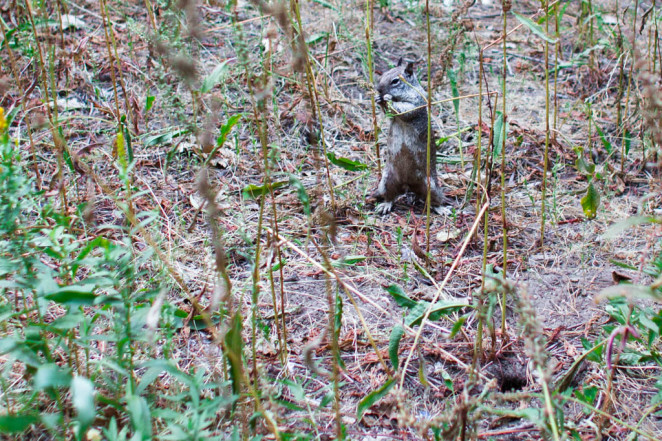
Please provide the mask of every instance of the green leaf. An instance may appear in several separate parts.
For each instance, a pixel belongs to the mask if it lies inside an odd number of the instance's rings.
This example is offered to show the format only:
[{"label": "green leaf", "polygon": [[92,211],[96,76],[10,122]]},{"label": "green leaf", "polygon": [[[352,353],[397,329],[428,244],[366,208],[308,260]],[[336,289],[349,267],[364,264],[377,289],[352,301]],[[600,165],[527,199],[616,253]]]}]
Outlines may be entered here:
[{"label": "green leaf", "polygon": [[[230,326],[225,336],[225,352],[230,365],[230,374],[232,382],[232,386],[233,394],[237,395],[241,395],[241,387],[243,376],[242,353],[243,349],[243,340],[241,335],[242,329],[242,318],[240,312],[236,312],[232,319]],[[235,403],[233,407],[237,404]]]},{"label": "green leaf", "polygon": [[596,296],[595,300],[599,301],[607,298],[611,299],[620,297],[624,297],[630,300],[651,300],[659,302],[662,298],[660,292],[649,286],[642,285],[622,284],[618,284],[605,288]]},{"label": "green leaf", "polygon": [[638,269],[636,266],[620,261],[613,259],[608,259],[609,263],[611,263],[621,268],[634,271],[637,271]]},{"label": "green leaf", "polygon": [[17,433],[25,431],[31,424],[38,422],[38,416],[31,414],[19,414],[17,415],[0,415],[0,432],[5,434],[10,433]]},{"label": "green leaf", "polygon": [[190,129],[175,129],[171,127],[166,132],[155,135],[147,136],[143,139],[143,143],[144,147],[148,147],[160,144],[166,143],[170,143],[174,138],[190,133]]},{"label": "green leaf", "polygon": [[51,300],[57,303],[73,306],[86,305],[93,305],[96,298],[95,291],[96,287],[92,285],[72,285],[70,286],[66,286],[60,287],[57,291],[45,295],[46,299]]},{"label": "green leaf", "polygon": [[106,250],[110,247],[110,242],[108,239],[101,236],[99,236],[91,241],[89,241],[76,257],[74,261],[71,265],[71,272],[72,276],[75,276],[77,271],[81,264],[81,261],[92,251],[99,248]]},{"label": "green leaf", "polygon": [[608,154],[611,154],[613,149],[612,145],[606,137],[603,131],[598,124],[594,122],[595,123],[595,127],[600,137],[602,143],[604,147]]},{"label": "green leaf", "polygon": [[461,317],[454,323],[449,336],[450,339],[454,338],[455,336],[460,330],[466,321],[468,319],[469,315],[464,315]]},{"label": "green leaf", "polygon": [[337,11],[337,8],[330,3],[323,0],[313,0],[314,3],[317,3],[326,8],[330,9],[334,11]]},{"label": "green leaf", "polygon": [[72,379],[71,371],[67,368],[62,368],[53,362],[39,366],[34,378],[34,388],[37,390],[43,390],[49,388],[65,387],[69,385]]},{"label": "green leaf", "polygon": [[453,380],[449,373],[442,367],[441,368],[441,377],[443,378],[445,386],[454,393],[454,385]]},{"label": "green leaf", "polygon": [[319,42],[328,37],[328,32],[319,32],[310,36],[306,39],[306,43],[309,47],[314,45]]},{"label": "green leaf", "polygon": [[286,385],[289,389],[293,397],[298,401],[304,401],[306,396],[304,388],[299,384],[294,381],[286,379],[281,380],[281,382]]},{"label": "green leaf", "polygon": [[[41,413],[39,416],[41,423],[47,428],[55,432],[58,431],[62,424],[63,420],[63,416],[61,412],[56,412],[54,413]],[[2,430],[0,427],[0,433]]]},{"label": "green leaf", "polygon": [[148,95],[146,98],[144,109],[143,113],[147,113],[152,107],[155,101],[155,96]]},{"label": "green leaf", "polygon": [[81,324],[85,319],[84,314],[78,310],[73,310],[62,316],[50,323],[50,328],[56,330],[69,330],[75,328]]},{"label": "green leaf", "polygon": [[391,378],[378,389],[370,393],[361,400],[358,405],[357,412],[357,419],[359,422],[362,418],[366,410],[368,409],[379,400],[385,396],[396,383],[395,378]]},{"label": "green leaf", "polygon": [[600,343],[595,346],[591,347],[591,343],[582,337],[582,344],[586,351],[576,359],[568,370],[557,382],[555,388],[559,392],[564,392],[571,384],[585,359],[596,362],[600,360],[601,352],[604,343]]},{"label": "green leaf", "polygon": [[[497,158],[501,155],[501,151],[503,146],[503,142],[504,120],[503,114],[497,110],[496,115],[496,119],[494,124],[493,151],[493,158]],[[506,123],[505,131],[506,129],[506,137],[508,128]]]},{"label": "green leaf", "polygon": [[[338,342],[342,325],[343,305],[342,298],[339,291],[336,294],[335,305],[335,309],[334,326],[335,334],[333,338]],[[341,369],[345,370],[345,366],[339,352],[337,354],[337,364]]]},{"label": "green leaf", "polygon": [[338,260],[332,262],[332,265],[335,267],[352,266],[363,261],[368,257],[360,255],[351,255],[349,256],[345,256]]},{"label": "green leaf", "polygon": [[608,239],[612,239],[616,237],[620,234],[625,230],[631,227],[651,223],[661,223],[662,220],[651,216],[632,216],[628,218],[611,225],[603,235],[604,238]]},{"label": "green leaf", "polygon": [[419,362],[418,375],[419,381],[423,387],[428,388],[429,386],[429,382],[427,378],[426,369],[426,363],[424,357],[420,357]]},{"label": "green leaf", "polygon": [[[76,173],[74,165],[68,148],[64,148],[66,149],[63,149],[63,158],[68,166],[70,171],[74,174]],[[63,143],[64,142],[69,138],[65,137],[63,132],[63,128],[62,126],[58,126],[57,131],[59,136]]]},{"label": "green leaf", "polygon": [[128,129],[126,125],[122,124],[121,127],[122,132],[124,137],[125,146],[127,157],[128,163],[132,163],[134,159],[134,156],[132,144],[132,139],[131,134]]},{"label": "green leaf", "polygon": [[82,427],[87,427],[94,421],[96,414],[94,399],[95,390],[94,385],[89,379],[80,376],[76,376],[71,383],[71,389],[72,403],[77,415],[77,419]]},{"label": "green leaf", "polygon": [[589,183],[586,194],[585,196],[581,198],[581,205],[584,212],[588,219],[592,219],[596,217],[598,208],[600,203],[600,195],[593,185],[593,183]]},{"label": "green leaf", "polygon": [[344,169],[350,171],[360,171],[368,169],[368,165],[342,157],[338,158],[333,152],[327,152],[327,157],[331,163]]},{"label": "green leaf", "polygon": [[133,437],[137,440],[147,440],[151,439],[152,429],[150,409],[145,398],[136,395],[132,395],[127,398],[127,409],[135,432],[138,437]]},{"label": "green leaf", "polygon": [[318,404],[318,409],[322,409],[326,407],[330,403],[334,400],[335,396],[334,392],[331,390],[325,394],[320,401],[319,406]]},{"label": "green leaf", "polygon": [[586,176],[592,176],[595,171],[595,164],[591,163],[590,164],[585,161],[583,157],[579,156],[581,157],[578,157],[575,163],[576,169],[581,173]]},{"label": "green leaf", "polygon": [[[433,321],[437,320],[443,316],[456,311],[469,305],[467,301],[439,301],[433,306],[429,316],[429,320]],[[412,309],[405,319],[405,323],[411,327],[420,324],[430,304],[427,302],[421,301]]]},{"label": "green leaf", "polygon": [[450,83],[452,96],[453,96],[453,104],[456,116],[459,115],[459,93],[457,85],[457,80],[456,76],[455,71],[452,69],[448,71],[448,78]]},{"label": "green leaf", "polygon": [[283,399],[276,399],[275,402],[287,409],[289,410],[296,411],[305,411],[306,409],[290,401]]},{"label": "green leaf", "polygon": [[141,395],[147,388],[151,384],[161,375],[164,371],[188,385],[188,375],[180,371],[176,366],[172,360],[150,360],[140,365],[139,368],[148,368],[146,372],[142,376],[141,374],[140,382],[136,389],[136,394]]},{"label": "green leaf", "polygon": [[394,326],[391,332],[389,343],[389,357],[393,366],[394,370],[398,371],[399,365],[399,348],[400,342],[404,334],[404,328],[399,324]]},{"label": "green leaf", "polygon": [[277,189],[286,186],[288,183],[288,181],[279,181],[271,184],[259,185],[248,185],[242,189],[242,194],[245,199],[255,199],[261,196],[268,194],[273,189]]},{"label": "green leaf", "polygon": [[243,116],[244,115],[240,113],[232,116],[228,118],[227,122],[221,127],[221,133],[216,142],[218,148],[222,147],[225,143],[229,134],[236,124],[237,125]]},{"label": "green leaf", "polygon": [[558,41],[552,38],[547,35],[540,25],[528,18],[516,13],[513,13],[519,21],[536,35],[549,43],[554,44]]},{"label": "green leaf", "polygon": [[213,89],[216,85],[220,83],[223,79],[227,70],[228,66],[229,58],[215,67],[213,71],[209,75],[203,79],[202,84],[200,90],[201,93],[206,93]]},{"label": "green leaf", "polygon": [[598,388],[594,386],[583,388],[583,390],[576,390],[575,395],[582,401],[592,406],[594,405],[598,390]]},{"label": "green leaf", "polygon": [[395,284],[392,284],[385,288],[385,289],[394,299],[396,303],[400,306],[405,307],[410,309],[415,307],[418,303],[407,296],[404,292],[401,287]]},{"label": "green leaf", "polygon": [[311,212],[309,198],[305,188],[301,181],[294,175],[290,173],[289,178],[289,184],[296,190],[299,201],[302,203],[306,216],[310,215]]}]

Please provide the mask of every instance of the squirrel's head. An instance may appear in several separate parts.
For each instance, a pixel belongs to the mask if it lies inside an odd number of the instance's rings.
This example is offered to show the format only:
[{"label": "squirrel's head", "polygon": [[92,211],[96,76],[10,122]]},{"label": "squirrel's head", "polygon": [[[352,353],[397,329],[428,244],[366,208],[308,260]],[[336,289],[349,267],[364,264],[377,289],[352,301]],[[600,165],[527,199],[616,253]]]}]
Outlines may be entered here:
[{"label": "squirrel's head", "polygon": [[380,79],[377,86],[378,96],[377,102],[385,109],[388,101],[403,101],[412,96],[419,94],[413,88],[419,85],[414,70],[414,63],[410,62],[404,63],[401,57],[396,66],[383,74]]}]

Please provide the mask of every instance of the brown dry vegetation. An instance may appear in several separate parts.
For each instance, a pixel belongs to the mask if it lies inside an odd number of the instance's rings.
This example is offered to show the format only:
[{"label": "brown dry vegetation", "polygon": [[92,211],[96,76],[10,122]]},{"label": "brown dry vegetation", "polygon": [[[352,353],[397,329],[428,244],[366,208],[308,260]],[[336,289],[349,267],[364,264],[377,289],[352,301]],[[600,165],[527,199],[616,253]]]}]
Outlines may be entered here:
[{"label": "brown dry vegetation", "polygon": [[[437,158],[441,182],[455,203],[449,216],[429,215],[421,202],[403,196],[390,216],[376,217],[371,196],[379,171],[376,144],[384,147],[388,118],[378,111],[375,132],[365,27],[370,26],[375,79],[401,56],[418,62],[418,77],[428,86],[425,1],[377,1],[367,22],[365,1],[263,2],[171,1],[119,2],[110,0],[41,2],[4,1],[0,6],[3,30],[0,102],[6,113],[16,110],[8,134],[20,151],[22,170],[39,192],[34,203],[53,207],[51,217],[37,219],[35,208],[26,211],[25,229],[67,232],[67,252],[75,256],[97,236],[130,249],[135,272],[116,280],[132,280],[126,309],[139,325],[129,333],[130,357],[116,355],[117,341],[101,337],[118,334],[116,317],[102,312],[85,342],[78,327],[67,329],[45,360],[93,380],[97,396],[93,421],[85,426],[70,396],[35,387],[35,367],[3,345],[2,416],[61,411],[59,428],[36,420],[16,431],[0,424],[12,439],[68,439],[114,425],[141,434],[130,397],[143,396],[153,438],[175,434],[176,414],[188,415],[191,385],[164,368],[135,393],[152,360],[167,360],[184,375],[201,372],[200,400],[231,395],[230,377],[242,393],[235,407],[210,404],[207,426],[187,432],[226,440],[236,430],[244,440],[260,433],[270,439],[334,439],[345,427],[347,439],[565,439],[608,439],[661,439],[659,339],[630,339],[618,369],[619,355],[592,357],[570,369],[581,354],[603,341],[629,311],[627,302],[597,296],[625,276],[646,287],[654,280],[644,269],[660,255],[659,225],[648,222],[609,236],[609,226],[635,215],[658,215],[662,201],[657,160],[660,143],[660,57],[657,31],[660,12],[654,1],[561,1],[559,57],[550,43],[550,123],[544,242],[540,242],[546,131],[544,41],[512,15],[543,18],[540,1],[513,1],[503,60],[501,2],[429,2],[433,123],[443,142]],[[2,337],[23,336],[35,325],[50,342],[59,334],[47,326],[75,312],[91,318],[104,304],[36,303],[40,290],[4,289]],[[389,338],[408,312],[385,288],[397,285],[414,302],[440,300],[459,307],[406,329],[399,345],[400,371],[391,368]],[[502,71],[507,71],[505,163],[495,154],[489,179],[485,179],[485,163],[502,104]],[[66,279],[64,258],[48,252],[37,256],[59,286],[82,283],[93,271]],[[357,419],[358,402],[393,378],[398,385]],[[490,183],[486,230],[478,215],[486,188],[471,185],[477,151],[481,159],[479,179]],[[593,220],[581,206],[590,180],[601,197]],[[589,407],[567,400],[573,390],[597,392]],[[662,322],[655,301],[629,299]],[[330,163],[328,153],[359,163],[355,171]],[[554,429],[544,397],[549,387],[558,413]],[[238,328],[244,347],[237,359],[229,335]],[[449,74],[457,79],[459,114],[455,113]],[[502,278],[504,225],[508,240],[506,282]],[[576,161],[597,165],[589,180]],[[500,295],[506,295],[506,329],[502,329]],[[327,330],[335,318],[343,322],[335,337]],[[505,182],[505,220],[501,206],[501,182]],[[481,87],[479,54],[482,47],[484,74]],[[5,269],[0,280],[19,280]],[[646,355],[628,362],[627,352]],[[129,371],[108,367],[107,358]],[[181,403],[167,397],[182,392]],[[555,36],[552,13],[548,33]]]}]

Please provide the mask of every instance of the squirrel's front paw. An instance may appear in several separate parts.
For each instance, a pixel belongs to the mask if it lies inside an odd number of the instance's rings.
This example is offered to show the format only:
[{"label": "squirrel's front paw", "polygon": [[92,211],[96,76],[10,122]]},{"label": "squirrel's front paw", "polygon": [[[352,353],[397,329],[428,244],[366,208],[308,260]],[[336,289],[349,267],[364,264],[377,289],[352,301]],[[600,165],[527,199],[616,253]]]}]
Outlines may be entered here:
[{"label": "squirrel's front paw", "polygon": [[383,203],[378,204],[375,209],[376,213],[381,215],[385,215],[391,212],[393,208],[393,202],[381,202]]},{"label": "squirrel's front paw", "polygon": [[388,109],[389,105],[392,101],[392,95],[388,94],[381,95],[380,93],[377,97],[376,102],[385,112]]}]

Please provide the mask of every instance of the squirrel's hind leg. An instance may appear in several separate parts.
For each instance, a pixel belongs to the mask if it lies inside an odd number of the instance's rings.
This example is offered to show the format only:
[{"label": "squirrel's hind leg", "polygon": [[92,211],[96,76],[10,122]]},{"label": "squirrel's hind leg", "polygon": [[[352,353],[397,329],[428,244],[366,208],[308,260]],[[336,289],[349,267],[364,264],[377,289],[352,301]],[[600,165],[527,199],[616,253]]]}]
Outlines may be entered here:
[{"label": "squirrel's hind leg", "polygon": [[377,205],[375,211],[381,215],[385,215],[392,211],[395,199],[402,193],[401,188],[402,186],[399,182],[397,175],[388,163],[383,172],[381,179],[377,188],[373,195],[373,196],[379,200],[383,200],[383,202]]}]

